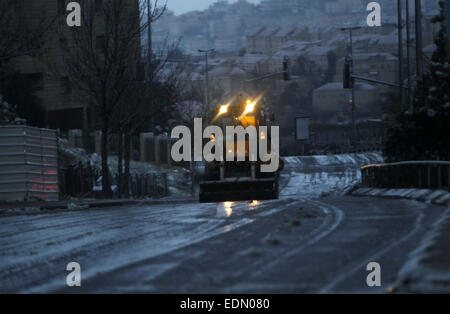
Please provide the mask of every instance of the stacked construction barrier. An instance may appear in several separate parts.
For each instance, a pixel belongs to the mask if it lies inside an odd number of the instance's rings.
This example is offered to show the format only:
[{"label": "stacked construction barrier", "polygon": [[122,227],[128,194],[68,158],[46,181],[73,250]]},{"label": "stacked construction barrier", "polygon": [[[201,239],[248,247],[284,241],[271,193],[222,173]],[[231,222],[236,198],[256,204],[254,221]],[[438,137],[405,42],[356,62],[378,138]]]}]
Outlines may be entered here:
[{"label": "stacked construction barrier", "polygon": [[58,176],[58,162],[57,135],[56,130],[42,129],[19,125],[15,126],[4,126],[0,127],[0,200],[7,201],[34,201],[38,200],[49,201],[55,201],[59,199]]}]

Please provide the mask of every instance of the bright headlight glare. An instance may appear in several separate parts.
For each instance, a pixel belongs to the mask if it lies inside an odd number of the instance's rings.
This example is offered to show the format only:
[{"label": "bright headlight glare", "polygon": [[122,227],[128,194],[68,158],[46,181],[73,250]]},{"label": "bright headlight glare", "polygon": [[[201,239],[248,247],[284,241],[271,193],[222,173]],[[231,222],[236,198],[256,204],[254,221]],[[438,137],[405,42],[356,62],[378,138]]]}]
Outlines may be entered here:
[{"label": "bright headlight glare", "polygon": [[253,112],[255,106],[254,103],[248,103],[246,106],[245,112],[247,113],[252,112]]},{"label": "bright headlight glare", "polygon": [[228,109],[228,106],[226,105],[222,105],[219,110],[219,114],[223,114],[227,113]]}]

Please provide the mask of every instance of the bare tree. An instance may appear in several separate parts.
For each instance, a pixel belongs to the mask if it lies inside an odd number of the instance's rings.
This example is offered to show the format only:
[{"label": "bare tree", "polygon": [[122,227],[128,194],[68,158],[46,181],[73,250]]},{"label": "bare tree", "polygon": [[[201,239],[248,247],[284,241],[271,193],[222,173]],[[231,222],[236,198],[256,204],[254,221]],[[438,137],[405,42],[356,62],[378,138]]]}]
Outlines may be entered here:
[{"label": "bare tree", "polygon": [[[184,69],[184,62],[171,63],[170,61],[178,50],[178,42],[166,45],[147,59],[151,64],[146,64],[142,69],[146,69],[145,74],[145,78],[140,75],[136,76],[133,86],[128,90],[126,101],[122,102],[115,112],[113,120],[114,122],[114,130],[119,136],[118,168],[119,184],[119,189],[121,194],[128,196],[129,189],[130,161],[131,137],[143,131],[150,129],[154,129],[158,120],[160,125],[165,123],[167,128],[168,122],[173,116],[175,110],[174,105],[179,96],[180,84],[179,75]],[[124,152],[125,170],[123,170],[123,154]]]},{"label": "bare tree", "polygon": [[11,60],[18,57],[37,54],[43,47],[45,43],[49,38],[51,31],[55,24],[56,18],[45,14],[44,9],[36,16],[30,17],[31,13],[24,9],[23,5],[17,1],[0,0],[0,81],[5,78],[8,72],[8,67]]},{"label": "bare tree", "polygon": [[194,118],[201,118],[208,122],[212,118],[211,114],[212,110],[221,105],[230,102],[236,95],[228,94],[221,85],[220,82],[212,80],[209,85],[208,92],[209,90],[209,104],[205,104],[205,93],[206,83],[204,78],[197,73],[193,72],[186,75],[185,79],[184,88],[181,100],[177,107],[180,119],[187,127],[193,127]]},{"label": "bare tree", "polygon": [[102,164],[102,185],[104,197],[111,197],[110,180],[107,160],[108,156],[108,136],[111,129],[111,118],[117,108],[121,103],[129,90],[133,85],[133,75],[141,57],[141,35],[148,25],[145,19],[147,0],[106,0],[100,3],[92,1],[85,1],[82,5],[82,26],[70,29],[70,39],[73,44],[64,62],[64,70],[73,87],[81,92],[93,105],[100,123],[102,132],[101,146]]}]

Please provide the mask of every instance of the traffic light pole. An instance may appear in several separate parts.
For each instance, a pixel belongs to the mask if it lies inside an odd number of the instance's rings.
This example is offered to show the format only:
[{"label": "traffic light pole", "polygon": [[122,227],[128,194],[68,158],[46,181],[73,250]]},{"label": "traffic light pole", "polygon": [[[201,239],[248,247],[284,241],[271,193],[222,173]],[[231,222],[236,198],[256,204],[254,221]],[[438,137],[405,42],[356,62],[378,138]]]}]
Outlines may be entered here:
[{"label": "traffic light pole", "polygon": [[[351,140],[353,148],[356,149],[356,112],[355,114],[356,109],[355,88],[353,80],[354,79],[350,77],[350,86],[352,90],[351,103],[351,110],[352,132],[352,138]],[[361,28],[360,26],[357,26],[353,27],[349,27],[341,28],[342,31],[350,30],[349,31],[350,40],[348,61],[350,64],[349,74],[353,73],[354,64],[353,57],[353,31]]]},{"label": "traffic light pole", "polygon": [[289,60],[288,58],[284,58],[283,63],[283,71],[279,72],[271,73],[266,75],[251,79],[247,80],[244,81],[248,83],[249,83],[266,79],[282,74],[285,81],[289,81],[290,79],[288,69],[288,64]]},{"label": "traffic light pole", "polygon": [[216,50],[212,49],[208,50],[203,50],[199,49],[198,51],[205,54],[205,75],[206,85],[205,96],[205,100],[206,104],[205,105],[209,107],[210,106],[209,101],[209,84],[208,65],[208,55],[209,53],[213,53]]},{"label": "traffic light pole", "polygon": [[376,84],[378,84],[393,87],[395,87],[408,90],[409,88],[409,87],[395,83],[388,82],[384,81],[378,80],[373,79],[358,75],[352,74],[350,74],[350,78],[355,80],[355,79],[364,81]]}]

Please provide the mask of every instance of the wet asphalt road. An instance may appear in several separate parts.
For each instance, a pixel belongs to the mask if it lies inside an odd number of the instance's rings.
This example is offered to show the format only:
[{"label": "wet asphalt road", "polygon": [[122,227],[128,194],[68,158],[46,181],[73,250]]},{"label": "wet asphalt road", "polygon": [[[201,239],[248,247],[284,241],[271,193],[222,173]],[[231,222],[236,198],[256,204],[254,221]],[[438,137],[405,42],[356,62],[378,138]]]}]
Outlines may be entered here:
[{"label": "wet asphalt road", "polygon": [[[191,204],[143,206],[9,217],[0,218],[0,292],[61,292],[68,293],[87,292],[200,293],[298,293],[385,292],[395,280],[398,271],[430,226],[445,208],[413,201],[333,196],[318,200],[304,199],[290,195],[276,201],[215,204]],[[382,268],[382,288],[367,288],[365,266],[370,262],[379,262]],[[66,264],[76,262],[81,265],[82,287],[67,288],[66,283]]]}]

